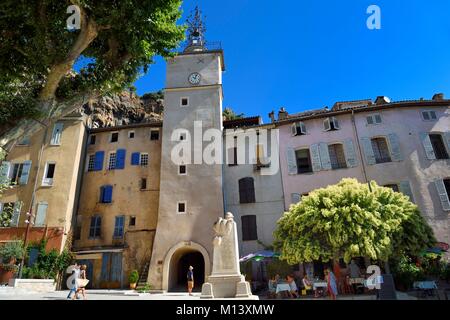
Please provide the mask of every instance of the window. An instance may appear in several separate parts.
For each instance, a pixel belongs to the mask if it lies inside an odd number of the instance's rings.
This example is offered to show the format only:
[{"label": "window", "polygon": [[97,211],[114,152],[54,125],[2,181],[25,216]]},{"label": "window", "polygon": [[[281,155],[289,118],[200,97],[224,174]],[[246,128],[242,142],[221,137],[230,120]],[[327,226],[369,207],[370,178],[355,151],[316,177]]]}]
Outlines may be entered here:
[{"label": "window", "polygon": [[241,217],[242,227],[242,240],[244,241],[248,241],[257,240],[257,232],[256,215],[247,215]]},{"label": "window", "polygon": [[181,107],[185,107],[189,105],[189,98],[187,97],[183,97],[180,99],[180,103]]},{"label": "window", "polygon": [[111,152],[113,153],[110,153],[108,169],[110,170],[114,170],[116,167],[116,152]]},{"label": "window", "polygon": [[450,198],[450,178],[446,179],[443,179],[444,187],[445,185],[445,190],[447,194],[447,197]]},{"label": "window", "polygon": [[371,138],[371,143],[376,162],[377,163],[382,163],[391,162],[391,159],[387,143],[385,138],[373,138],[372,140]]},{"label": "window", "polygon": [[95,154],[92,154],[88,156],[88,171],[94,171],[95,169],[95,161],[96,157]]},{"label": "window", "polygon": [[450,157],[449,156],[446,149],[441,135],[439,134],[430,134],[429,136],[435,155],[436,159],[447,159]]},{"label": "window", "polygon": [[90,229],[89,234],[89,238],[99,238],[101,235],[101,217],[99,216],[94,216],[92,217],[91,218]]},{"label": "window", "polygon": [[22,175],[23,169],[23,163],[16,163],[15,165],[14,163],[11,179],[11,184],[19,184],[19,181]]},{"label": "window", "polygon": [[422,119],[425,121],[433,121],[437,119],[436,113],[435,111],[427,110],[428,111],[423,111],[421,112],[422,116]]},{"label": "window", "polygon": [[30,137],[28,136],[23,137],[21,140],[18,141],[17,145],[20,146],[29,146],[30,142]]},{"label": "window", "polygon": [[149,162],[149,155],[146,153],[141,153],[140,156],[140,165],[143,166],[148,166]]},{"label": "window", "polygon": [[36,216],[34,222],[34,227],[41,227],[45,226],[46,222],[46,216],[48,207],[48,203],[46,202],[41,202],[37,205]]},{"label": "window", "polygon": [[374,114],[366,117],[367,121],[367,124],[372,125],[376,124],[380,124],[382,122],[381,115],[379,114]]},{"label": "window", "polygon": [[96,135],[91,135],[90,137],[89,144],[91,145],[95,145],[96,143]]},{"label": "window", "polygon": [[54,126],[53,130],[50,144],[53,145],[60,145],[61,143],[61,139],[63,128],[63,123],[56,123]]},{"label": "window", "polygon": [[136,224],[136,218],[135,216],[131,216],[129,222],[129,226],[135,226]]},{"label": "window", "polygon": [[233,147],[228,149],[228,162],[229,160],[228,166],[236,166],[237,164],[237,147]]},{"label": "window", "polygon": [[141,178],[140,185],[140,189],[142,190],[146,190],[147,188],[147,179],[145,178]]},{"label": "window", "polygon": [[116,216],[115,219],[114,235],[112,236],[115,238],[123,238],[124,230],[124,223],[125,217],[123,216]]},{"label": "window", "polygon": [[159,130],[151,130],[150,135],[150,140],[159,140]]},{"label": "window", "polygon": [[118,142],[119,133],[117,132],[113,132],[112,134],[111,132],[110,142],[113,143]]},{"label": "window", "polygon": [[344,148],[342,144],[333,144],[328,146],[329,155],[331,163],[332,169],[348,168],[347,167],[346,161],[345,157]]},{"label": "window", "polygon": [[396,184],[387,184],[385,185],[384,186],[384,187],[391,188],[393,191],[398,192],[399,192],[399,186]]},{"label": "window", "polygon": [[135,135],[135,132],[133,131],[129,131],[128,134],[128,138],[130,139],[134,139]]},{"label": "window", "polygon": [[183,141],[187,139],[186,138],[187,134],[185,132],[181,132],[183,133],[180,133],[179,137],[179,141]]},{"label": "window", "polygon": [[292,130],[292,134],[293,136],[302,135],[306,134],[306,127],[304,123],[302,122],[297,122],[293,124],[291,128]]},{"label": "window", "polygon": [[332,118],[326,118],[324,121],[324,130],[327,131],[339,130],[340,129],[338,121],[335,117],[330,117]]},{"label": "window", "polygon": [[181,175],[186,175],[187,173],[186,165],[180,165],[179,168],[178,174]]},{"label": "window", "polygon": [[186,202],[178,202],[177,205],[177,210],[178,214],[186,214]]},{"label": "window", "polygon": [[54,163],[47,163],[46,166],[44,173],[44,177],[42,183],[43,186],[51,186],[53,185],[53,181],[55,170],[56,164]]},{"label": "window", "polygon": [[255,203],[255,198],[254,179],[251,177],[247,177],[239,180],[239,193],[240,203],[244,204],[247,203]]},{"label": "window", "polygon": [[112,197],[113,187],[110,185],[106,185],[101,187],[100,188],[100,203],[112,203]]},{"label": "window", "polygon": [[304,173],[313,172],[312,167],[309,149],[303,149],[299,150],[296,150],[295,155],[296,153],[297,167],[297,173],[302,174],[300,173]]}]

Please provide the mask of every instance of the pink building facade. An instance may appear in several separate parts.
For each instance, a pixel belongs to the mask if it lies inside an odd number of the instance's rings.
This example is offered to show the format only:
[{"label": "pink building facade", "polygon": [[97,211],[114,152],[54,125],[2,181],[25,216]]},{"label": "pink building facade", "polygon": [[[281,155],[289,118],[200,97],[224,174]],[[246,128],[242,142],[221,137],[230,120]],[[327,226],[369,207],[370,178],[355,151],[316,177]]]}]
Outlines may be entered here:
[{"label": "pink building facade", "polygon": [[450,100],[444,100],[442,95],[435,95],[432,100],[422,100],[391,103],[388,98],[380,97],[374,102],[366,100],[335,104],[331,110],[323,109],[289,116],[283,109],[278,115],[278,120],[274,121],[280,130],[280,163],[286,211],[291,204],[301,200],[301,196],[315,189],[337,183],[343,178],[351,177],[363,182],[374,180],[380,185],[388,186],[409,196],[418,206],[432,228],[438,241],[450,243],[450,108]]}]

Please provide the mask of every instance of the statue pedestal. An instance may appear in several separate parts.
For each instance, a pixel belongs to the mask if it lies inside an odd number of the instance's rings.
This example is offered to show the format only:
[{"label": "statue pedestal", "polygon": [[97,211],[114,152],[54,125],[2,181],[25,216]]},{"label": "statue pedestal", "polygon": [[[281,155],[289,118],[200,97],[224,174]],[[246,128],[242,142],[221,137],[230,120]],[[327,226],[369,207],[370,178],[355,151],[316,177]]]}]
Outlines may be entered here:
[{"label": "statue pedestal", "polygon": [[199,297],[203,299],[226,298],[233,298],[248,299],[253,297],[251,291],[250,284],[246,282],[244,276],[240,275],[213,275],[208,277],[208,282],[203,284],[202,289],[201,297]]}]

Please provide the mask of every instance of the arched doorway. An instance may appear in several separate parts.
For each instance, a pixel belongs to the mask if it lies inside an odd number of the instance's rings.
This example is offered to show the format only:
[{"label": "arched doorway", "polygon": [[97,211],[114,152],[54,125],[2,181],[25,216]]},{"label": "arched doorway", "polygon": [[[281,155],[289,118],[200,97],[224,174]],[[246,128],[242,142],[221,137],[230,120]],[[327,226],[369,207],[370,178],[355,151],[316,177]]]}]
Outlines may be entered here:
[{"label": "arched doorway", "polygon": [[163,289],[172,292],[187,292],[187,272],[190,265],[194,266],[194,291],[200,292],[203,284],[205,280],[205,276],[210,274],[210,265],[209,256],[206,250],[201,246],[190,241],[188,245],[180,243],[171,249],[165,259],[163,277]]}]

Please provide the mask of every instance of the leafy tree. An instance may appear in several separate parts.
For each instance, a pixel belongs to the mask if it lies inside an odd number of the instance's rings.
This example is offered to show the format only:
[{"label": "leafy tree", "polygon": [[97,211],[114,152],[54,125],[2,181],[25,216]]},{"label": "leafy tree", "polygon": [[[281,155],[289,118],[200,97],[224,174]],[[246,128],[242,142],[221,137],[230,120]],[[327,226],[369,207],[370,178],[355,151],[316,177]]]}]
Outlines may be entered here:
[{"label": "leafy tree", "polygon": [[164,92],[163,94],[162,90],[158,90],[160,91],[149,93],[145,93],[142,97],[143,100],[148,100],[146,99],[153,100],[164,99]]},{"label": "leafy tree", "polygon": [[284,214],[278,222],[277,228],[274,233],[276,246],[281,252],[281,259],[285,260],[290,264],[317,260],[326,261],[343,257],[346,262],[350,261],[352,257],[364,256],[377,260],[386,261],[391,255],[403,252],[409,255],[417,255],[425,248],[434,245],[435,241],[432,231],[421,215],[416,205],[410,202],[408,197],[389,188],[378,186],[373,180],[370,184],[372,190],[370,191],[368,185],[359,183],[356,179],[343,179],[340,183],[313,191],[300,202],[291,206],[289,211]]},{"label": "leafy tree", "polygon": [[237,114],[230,108],[225,108],[223,111],[223,116],[224,120],[229,120],[240,119],[244,117],[244,115],[243,113],[239,114]]},{"label": "leafy tree", "polygon": [[[61,117],[74,111],[90,98],[96,98],[104,94],[118,92],[130,87],[140,74],[147,71],[155,55],[160,55],[166,58],[173,55],[173,51],[184,37],[184,26],[177,26],[176,22],[181,16],[180,7],[182,0],[40,0],[2,0],[0,4],[0,134],[0,147],[8,149],[25,133],[32,134]],[[65,23],[70,16],[67,11],[69,5],[77,5],[80,10],[80,29],[69,31]],[[79,63],[81,67],[79,72],[73,71],[74,63]]]}]

